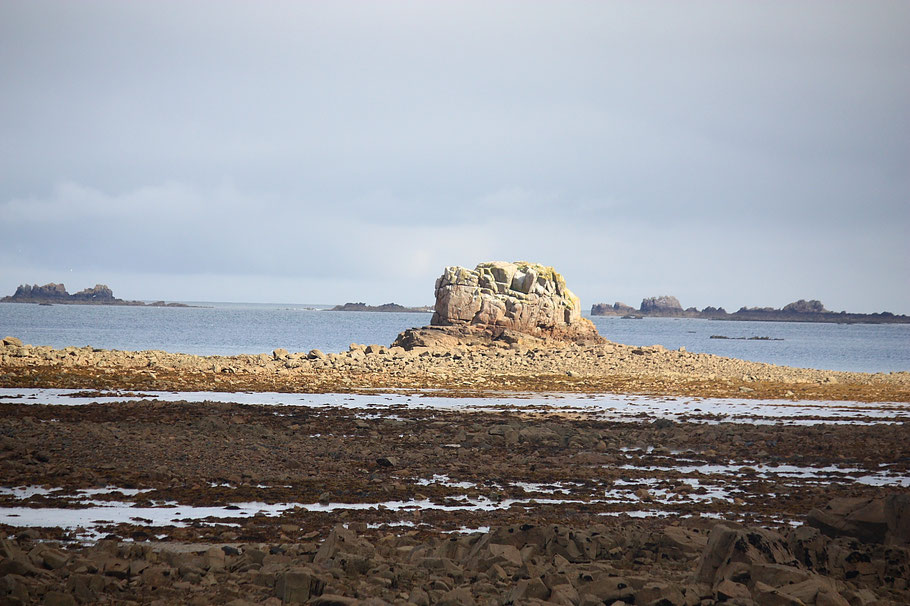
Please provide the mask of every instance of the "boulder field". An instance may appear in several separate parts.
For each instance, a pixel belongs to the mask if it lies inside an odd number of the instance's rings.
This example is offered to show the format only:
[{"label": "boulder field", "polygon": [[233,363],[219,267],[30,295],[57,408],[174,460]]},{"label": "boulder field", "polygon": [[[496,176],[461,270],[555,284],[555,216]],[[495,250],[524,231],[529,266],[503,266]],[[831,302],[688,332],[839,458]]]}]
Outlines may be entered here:
[{"label": "boulder field", "polygon": [[848,536],[829,536],[806,524],[786,533],[729,523],[717,524],[708,530],[674,525],[657,530],[633,523],[622,527],[519,524],[466,535],[425,537],[369,532],[364,524],[337,525],[326,537],[297,542],[180,546],[106,540],[90,547],[64,549],[26,537],[15,541],[0,538],[0,567],[10,572],[0,580],[7,604],[84,604],[88,603],[277,605],[306,603],[315,606],[449,605],[543,604],[569,606],[626,605],[664,606],[737,605],[840,606],[905,604],[909,558],[906,545],[857,544]]},{"label": "boulder field", "polygon": [[[665,348],[661,346],[638,347],[606,342],[592,344],[562,343],[546,346],[538,339],[519,336],[512,343],[502,339],[478,345],[471,335],[442,331],[424,344],[417,340],[398,346],[352,344],[347,352],[289,352],[280,348],[268,353],[228,356],[199,356],[158,351],[121,351],[79,347],[56,348],[24,344],[12,336],[0,340],[0,387],[57,387],[66,388],[302,392],[321,393],[384,389],[442,389],[452,393],[479,396],[496,392],[548,392],[615,393],[720,397],[851,400],[875,402],[910,402],[910,373],[856,373],[793,368]],[[436,331],[436,327],[426,327],[420,334]]]},{"label": "boulder field", "polygon": [[[788,426],[718,423],[582,420],[516,410],[466,411],[374,406],[361,409],[207,403],[130,401],[76,406],[0,405],[0,472],[6,486],[45,487],[29,495],[0,490],[0,506],[19,508],[0,529],[0,604],[332,604],[469,605],[518,604],[687,606],[725,604],[885,605],[910,603],[910,502],[905,485],[875,486],[865,477],[907,478],[909,445],[902,424]],[[79,528],[61,528],[38,514],[32,524],[15,523],[46,507],[78,508],[100,503],[134,513],[118,522],[102,511],[90,520],[97,535],[87,544]],[[206,506],[205,514],[174,513],[158,523],[143,517],[154,503],[160,508]],[[281,515],[243,515],[238,504],[286,504]]]}]

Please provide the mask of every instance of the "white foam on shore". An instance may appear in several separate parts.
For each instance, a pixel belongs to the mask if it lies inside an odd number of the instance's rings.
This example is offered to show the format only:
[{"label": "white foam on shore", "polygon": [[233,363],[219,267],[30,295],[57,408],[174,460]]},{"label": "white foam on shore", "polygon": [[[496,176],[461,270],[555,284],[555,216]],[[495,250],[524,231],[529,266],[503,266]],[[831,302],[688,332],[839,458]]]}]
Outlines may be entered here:
[{"label": "white foam on shore", "polygon": [[41,486],[21,486],[17,487],[0,487],[0,496],[11,496],[17,499],[26,499],[36,496],[46,496],[54,498],[73,499],[82,499],[93,496],[118,493],[124,496],[134,496],[153,491],[153,489],[146,489],[124,488],[109,486],[99,488],[79,489],[71,491],[61,488],[48,488]]},{"label": "white foam on shore", "polygon": [[432,478],[422,478],[415,481],[415,485],[420,486],[428,486],[434,484],[448,487],[464,489],[465,490],[478,488],[476,483],[464,481],[453,481],[446,475],[434,474]]},{"label": "white foam on shore", "polygon": [[761,464],[736,464],[722,465],[714,464],[692,465],[652,465],[638,466],[624,463],[616,468],[630,471],[674,473],[683,475],[722,476],[734,476],[740,480],[752,477],[764,479],[796,479],[820,482],[857,483],[868,485],[880,486],[910,487],[910,476],[894,473],[888,470],[881,470],[870,474],[868,470],[852,467],[841,467],[834,465],[821,467],[799,466],[785,464],[773,466]]},{"label": "white foam on shore", "polygon": [[641,423],[656,419],[683,420],[699,423],[736,422],[754,424],[814,425],[823,423],[836,424],[892,424],[910,420],[910,405],[903,403],[885,403],[728,399],[707,398],[703,399],[602,394],[509,394],[488,398],[459,397],[451,398],[438,396],[432,391],[412,393],[338,394],[299,394],[268,392],[159,392],[147,391],[126,396],[114,395],[71,397],[87,390],[0,388],[0,403],[39,404],[66,406],[130,401],[171,402],[175,401],[229,403],[277,406],[335,407],[351,409],[384,409],[402,407],[421,409],[444,409],[490,411],[517,409],[527,412],[570,412],[590,414],[604,420]]}]

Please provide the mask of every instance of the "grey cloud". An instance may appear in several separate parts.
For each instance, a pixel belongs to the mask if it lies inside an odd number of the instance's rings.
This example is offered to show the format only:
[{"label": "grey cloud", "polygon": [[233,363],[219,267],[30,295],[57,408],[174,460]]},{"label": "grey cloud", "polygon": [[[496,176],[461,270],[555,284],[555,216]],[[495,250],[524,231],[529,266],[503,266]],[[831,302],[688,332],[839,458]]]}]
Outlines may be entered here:
[{"label": "grey cloud", "polygon": [[907,308],[907,248],[910,148],[910,5],[885,2],[767,3],[745,4],[478,2],[440,3],[54,2],[0,3],[0,264],[0,289],[7,290],[29,270],[69,269],[155,276],[232,275],[251,284],[266,275],[290,295],[294,281],[317,281],[330,300],[357,288],[424,299],[442,265],[492,258],[535,258],[578,277],[575,289],[592,298],[636,298],[667,290],[695,304],[759,304],[764,297],[822,297],[852,309]]}]

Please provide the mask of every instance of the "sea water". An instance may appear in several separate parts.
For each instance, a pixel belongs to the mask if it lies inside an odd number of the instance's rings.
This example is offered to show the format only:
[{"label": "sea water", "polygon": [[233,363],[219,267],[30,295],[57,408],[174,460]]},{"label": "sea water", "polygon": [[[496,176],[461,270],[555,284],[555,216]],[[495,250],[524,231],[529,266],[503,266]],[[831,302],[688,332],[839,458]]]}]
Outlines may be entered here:
[{"label": "sea water", "polygon": [[[334,312],[305,305],[200,303],[200,307],[181,308],[65,305],[42,306],[31,304],[5,303],[0,304],[0,337],[10,335],[34,345],[49,345],[55,347],[80,346],[125,350],[155,350],[202,355],[229,355],[245,353],[267,353],[279,347],[295,352],[319,349],[327,353],[345,351],[351,343],[389,345],[403,329],[430,324],[430,313]],[[910,371],[910,325],[834,324],[783,322],[750,322],[673,318],[624,319],[613,317],[592,317],[600,333],[611,341],[639,346],[660,344],[669,349],[684,347],[690,351],[807,368],[871,372]]]}]

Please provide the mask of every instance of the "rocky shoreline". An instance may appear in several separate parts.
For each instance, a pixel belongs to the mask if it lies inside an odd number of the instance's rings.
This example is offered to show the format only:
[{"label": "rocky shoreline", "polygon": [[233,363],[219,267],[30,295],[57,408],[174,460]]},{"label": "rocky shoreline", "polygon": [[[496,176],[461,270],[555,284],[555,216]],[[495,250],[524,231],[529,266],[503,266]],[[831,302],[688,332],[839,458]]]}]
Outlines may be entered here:
[{"label": "rocky shoreline", "polygon": [[[0,341],[0,386],[130,389],[128,393],[86,391],[72,395],[118,401],[74,406],[0,401],[0,600],[7,604],[198,604],[447,605],[512,604],[708,606],[715,604],[898,605],[910,601],[910,444],[903,415],[888,416],[896,404],[870,405],[878,413],[860,422],[828,412],[829,404],[816,402],[810,415],[764,424],[757,418],[700,413],[705,397],[910,402],[910,373],[866,374],[792,369],[679,351],[604,343],[558,343],[520,335],[431,326],[410,335],[410,348],[354,345],[341,354],[287,352],[227,357],[28,346],[11,337]],[[687,413],[674,422],[642,411],[618,421],[586,409],[562,410],[557,404],[461,411],[389,403],[388,390],[425,394],[428,388],[435,397],[562,392],[615,392],[694,396]],[[150,401],[141,389],[361,393],[356,407],[263,405]]]},{"label": "rocky shoreline", "polygon": [[270,353],[230,356],[200,356],[153,351],[130,352],[71,347],[61,349],[28,345],[11,336],[0,341],[0,387],[45,387],[141,390],[303,392],[312,393],[367,392],[378,390],[443,390],[454,395],[482,395],[509,392],[542,393],[619,393],[684,396],[811,400],[851,400],[867,402],[910,402],[910,372],[864,373],[801,369],[668,349],[659,346],[637,347],[607,342],[590,344],[554,343],[532,338],[500,339],[478,346],[462,333],[436,329],[421,329],[432,333],[434,340],[411,343],[408,347],[352,344],[347,352],[327,354],[317,350],[294,353],[279,349]]}]

